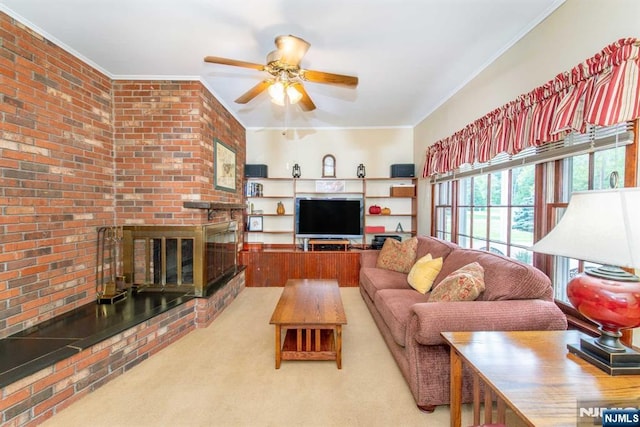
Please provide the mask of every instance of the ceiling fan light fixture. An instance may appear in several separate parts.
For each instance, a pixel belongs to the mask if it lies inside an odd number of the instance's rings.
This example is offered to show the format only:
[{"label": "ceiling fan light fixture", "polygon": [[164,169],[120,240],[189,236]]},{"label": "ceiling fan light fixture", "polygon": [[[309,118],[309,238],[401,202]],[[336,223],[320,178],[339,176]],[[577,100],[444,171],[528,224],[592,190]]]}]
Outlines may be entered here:
[{"label": "ceiling fan light fixture", "polygon": [[272,102],[277,105],[284,106],[285,104],[285,97],[287,97],[290,104],[294,104],[300,101],[302,94],[294,87],[289,84],[284,84],[280,81],[277,81],[270,86],[268,90]]},{"label": "ceiling fan light fixture", "polygon": [[264,91],[268,92],[273,103],[282,106],[299,103],[304,112],[313,111],[316,107],[302,83],[306,81],[314,83],[331,84],[355,87],[358,83],[358,77],[331,73],[301,68],[300,63],[310,46],[308,42],[298,37],[291,35],[282,35],[275,38],[276,50],[269,52],[266,65],[213,56],[204,57],[205,62],[248,68],[264,72],[269,75],[235,100],[236,103],[245,104],[254,99]]},{"label": "ceiling fan light fixture", "polygon": [[302,94],[294,87],[290,85],[289,84],[286,88],[286,93],[288,97],[291,104],[295,104],[301,100],[302,96]]},{"label": "ceiling fan light fixture", "polygon": [[270,86],[268,90],[269,95],[271,96],[272,100],[276,101],[280,100],[283,104],[285,92],[284,91],[284,85],[279,81],[277,81]]}]

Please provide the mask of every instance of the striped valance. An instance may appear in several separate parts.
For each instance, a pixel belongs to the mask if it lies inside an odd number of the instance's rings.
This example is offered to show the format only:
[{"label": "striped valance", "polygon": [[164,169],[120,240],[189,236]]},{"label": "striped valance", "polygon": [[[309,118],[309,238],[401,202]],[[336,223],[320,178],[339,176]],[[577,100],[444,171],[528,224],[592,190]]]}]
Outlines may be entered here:
[{"label": "striped valance", "polygon": [[557,75],[554,79],[480,118],[454,134],[428,147],[423,172],[423,178],[452,171],[464,164],[486,163],[500,153],[515,154],[526,148],[560,140],[572,132],[586,132],[587,125],[608,126],[640,118],[640,40],[633,38],[626,38],[617,41],[569,71]]}]

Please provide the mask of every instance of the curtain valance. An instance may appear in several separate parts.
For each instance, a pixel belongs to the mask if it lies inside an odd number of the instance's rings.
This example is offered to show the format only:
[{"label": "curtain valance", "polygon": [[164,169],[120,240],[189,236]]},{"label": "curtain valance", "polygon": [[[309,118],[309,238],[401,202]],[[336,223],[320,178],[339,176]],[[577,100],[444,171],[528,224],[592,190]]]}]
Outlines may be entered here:
[{"label": "curtain valance", "polygon": [[515,154],[526,148],[560,140],[567,134],[573,132],[585,132],[587,125],[608,126],[640,118],[640,40],[633,38],[625,38],[611,44],[597,54],[566,72],[561,73],[545,84],[474,121],[461,130],[427,148],[426,159],[423,170],[423,177],[449,172],[463,164],[482,163],[487,162],[500,153]]}]

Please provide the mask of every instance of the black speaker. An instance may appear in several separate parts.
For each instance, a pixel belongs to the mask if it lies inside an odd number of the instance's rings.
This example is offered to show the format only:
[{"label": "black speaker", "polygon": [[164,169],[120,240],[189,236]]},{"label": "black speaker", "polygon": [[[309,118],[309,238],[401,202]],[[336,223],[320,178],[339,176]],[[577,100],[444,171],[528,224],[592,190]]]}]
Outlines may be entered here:
[{"label": "black speaker", "polygon": [[391,167],[391,178],[403,177],[415,177],[415,164],[392,164]]},{"label": "black speaker", "polygon": [[250,178],[268,178],[268,170],[267,165],[261,164],[245,164],[245,177]]}]

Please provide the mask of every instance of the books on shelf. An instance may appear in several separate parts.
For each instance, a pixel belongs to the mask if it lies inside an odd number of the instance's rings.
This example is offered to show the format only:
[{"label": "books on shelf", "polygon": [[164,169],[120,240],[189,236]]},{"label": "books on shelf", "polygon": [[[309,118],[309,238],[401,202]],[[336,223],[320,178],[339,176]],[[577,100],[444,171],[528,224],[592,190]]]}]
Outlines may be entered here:
[{"label": "books on shelf", "polygon": [[263,195],[263,184],[254,182],[246,182],[245,185],[245,196],[250,197],[262,197]]}]

